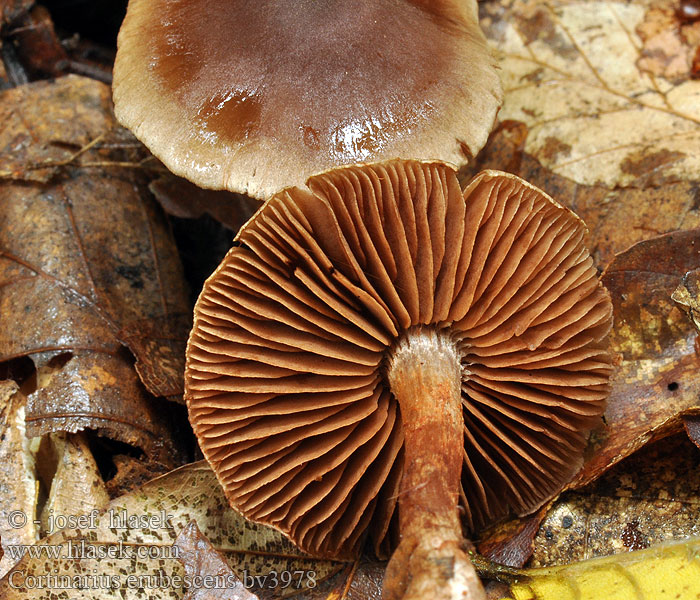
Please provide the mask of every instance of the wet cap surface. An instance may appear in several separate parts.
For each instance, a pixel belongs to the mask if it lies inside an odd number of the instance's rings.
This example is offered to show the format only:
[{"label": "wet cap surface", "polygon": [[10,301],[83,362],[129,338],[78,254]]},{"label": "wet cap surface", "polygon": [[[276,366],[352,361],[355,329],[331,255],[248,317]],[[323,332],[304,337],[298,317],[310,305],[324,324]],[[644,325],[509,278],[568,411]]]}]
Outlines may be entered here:
[{"label": "wet cap surface", "polygon": [[203,187],[222,188],[264,197],[290,185],[303,185],[308,176],[339,165],[400,157],[443,160],[461,165],[484,144],[501,100],[500,83],[470,2],[409,2],[405,0],[260,1],[198,0],[131,0],[120,36],[114,75],[114,97],[117,116],[174,172]]}]

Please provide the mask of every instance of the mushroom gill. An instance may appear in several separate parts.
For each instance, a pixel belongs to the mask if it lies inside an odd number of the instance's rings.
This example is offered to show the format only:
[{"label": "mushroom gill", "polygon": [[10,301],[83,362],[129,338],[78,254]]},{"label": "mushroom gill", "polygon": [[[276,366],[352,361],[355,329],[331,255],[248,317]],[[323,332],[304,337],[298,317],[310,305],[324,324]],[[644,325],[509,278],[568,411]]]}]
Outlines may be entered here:
[{"label": "mushroom gill", "polygon": [[611,324],[611,303],[584,244],[585,224],[573,213],[514,175],[490,171],[479,174],[461,191],[455,172],[443,163],[394,161],[337,169],[308,179],[308,189],[290,188],[271,198],[238,234],[235,245],[205,285],[197,304],[187,353],[186,396],[194,431],[232,506],[252,520],[276,527],[310,554],[347,557],[356,552],[368,530],[377,549],[398,544],[398,567],[389,565],[388,581],[409,580],[411,554],[431,554],[425,543],[465,549],[461,526],[472,532],[511,513],[528,514],[560,490],[580,467],[586,436],[603,411],[612,364],[604,341]]}]

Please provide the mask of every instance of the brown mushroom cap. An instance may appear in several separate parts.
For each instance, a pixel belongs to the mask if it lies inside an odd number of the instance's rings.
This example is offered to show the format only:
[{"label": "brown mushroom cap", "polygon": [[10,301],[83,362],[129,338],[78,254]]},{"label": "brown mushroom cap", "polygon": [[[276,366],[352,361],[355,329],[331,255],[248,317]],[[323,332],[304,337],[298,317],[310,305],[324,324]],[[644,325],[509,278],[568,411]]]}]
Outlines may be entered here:
[{"label": "brown mushroom cap", "polygon": [[170,170],[202,187],[233,190],[264,198],[287,186],[302,185],[310,175],[339,165],[400,157],[444,160],[461,166],[484,145],[501,101],[500,83],[477,20],[475,0],[428,1],[412,0],[255,0],[130,0],[127,15],[120,32],[114,72],[114,100],[117,119],[136,134]]},{"label": "brown mushroom cap", "polygon": [[307,189],[288,189],[269,200],[238,234],[237,243],[205,285],[197,304],[187,353],[186,396],[194,430],[232,505],[250,519],[274,526],[311,554],[352,554],[371,518],[377,542],[388,531],[401,474],[403,434],[400,411],[386,378],[387,363],[406,332],[429,328],[456,341],[461,357],[464,429],[463,500],[469,526],[475,530],[510,513],[528,514],[559,490],[579,468],[588,431],[602,414],[612,365],[604,341],[611,324],[611,303],[584,244],[585,227],[580,218],[513,174],[483,171],[461,192],[454,170],[440,163],[395,162],[338,169],[309,179]]}]

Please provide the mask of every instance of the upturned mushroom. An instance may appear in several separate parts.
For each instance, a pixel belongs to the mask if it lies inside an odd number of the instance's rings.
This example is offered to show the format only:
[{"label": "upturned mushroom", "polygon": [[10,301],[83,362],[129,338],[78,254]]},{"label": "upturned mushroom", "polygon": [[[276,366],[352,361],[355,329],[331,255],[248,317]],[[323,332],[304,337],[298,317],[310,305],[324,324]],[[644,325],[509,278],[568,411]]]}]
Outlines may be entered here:
[{"label": "upturned mushroom", "polygon": [[127,14],[119,34],[113,89],[116,116],[172,171],[202,187],[246,193],[265,198],[287,186],[303,184],[308,176],[340,165],[401,157],[444,160],[459,166],[483,147],[503,96],[495,65],[478,24],[476,0],[206,0],[130,0]]},{"label": "upturned mushroom", "polygon": [[338,169],[310,178],[305,188],[290,188],[272,197],[241,230],[232,249],[206,283],[198,301],[187,352],[186,397],[193,429],[232,506],[250,519],[279,529],[301,548],[316,556],[354,556],[368,532],[378,552],[394,549],[385,578],[384,598],[481,598],[481,588],[468,556],[467,534],[509,514],[527,515],[557,493],[580,467],[588,432],[602,414],[612,367],[605,340],[611,324],[611,303],[584,244],[585,225],[575,214],[514,175],[490,171],[477,175],[462,192],[453,169],[438,162],[395,161]]}]

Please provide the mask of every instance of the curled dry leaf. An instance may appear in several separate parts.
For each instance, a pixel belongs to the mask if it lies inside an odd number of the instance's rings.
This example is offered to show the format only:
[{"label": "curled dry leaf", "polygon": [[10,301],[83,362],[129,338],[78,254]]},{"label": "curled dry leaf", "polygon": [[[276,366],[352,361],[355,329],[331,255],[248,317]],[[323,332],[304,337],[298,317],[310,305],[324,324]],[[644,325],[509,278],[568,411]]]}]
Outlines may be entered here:
[{"label": "curled dry leaf", "polygon": [[156,409],[151,398],[145,393],[131,362],[120,351],[113,355],[106,352],[92,350],[73,353],[67,363],[60,367],[39,367],[47,374],[41,378],[39,388],[28,396],[26,420],[28,436],[33,437],[57,431],[77,432],[86,429],[93,429],[104,435],[141,449],[152,459],[163,461],[172,466],[175,458],[167,421]]},{"label": "curled dry leaf", "polygon": [[[184,345],[189,318],[186,290],[177,255],[166,221],[148,193],[143,175],[134,169],[80,168],[86,153],[73,166],[54,173],[50,183],[5,181],[0,187],[3,215],[0,225],[0,361],[29,355],[41,366],[53,356],[62,355],[70,359],[32,399],[26,420],[42,432],[58,428],[74,431],[85,427],[106,430],[122,441],[142,447],[149,455],[163,451],[162,440],[168,438],[163,424],[150,406],[121,344],[127,345],[136,358],[136,370],[147,389],[156,396],[176,396],[181,393]],[[3,92],[0,108],[8,116],[0,133],[0,169],[17,168],[51,157],[65,156],[65,146],[76,148],[98,133],[115,126],[109,111],[109,89],[101,83],[68,76],[53,83],[39,83]]]},{"label": "curled dry leaf", "polygon": [[51,434],[44,438],[37,453],[38,471],[49,491],[48,497],[43,507],[40,518],[43,533],[51,532],[55,528],[55,517],[88,514],[95,510],[102,510],[108,502],[109,498],[95,460],[89,448],[87,439],[84,433],[68,434],[62,432]]},{"label": "curled dry leaf", "polygon": [[644,58],[645,44],[640,34],[654,3],[638,0],[629,2],[548,0],[544,2],[483,3],[482,24],[499,60],[505,96],[499,119],[520,121],[529,128],[523,149],[548,169],[578,183],[590,185],[601,184],[608,188],[655,185],[682,180],[693,180],[700,169],[700,113],[700,81],[653,74],[639,62]]},{"label": "curled dry leaf", "polygon": [[233,572],[223,556],[215,549],[209,541],[199,530],[195,521],[191,521],[180,533],[174,543],[174,547],[179,548],[178,558],[181,562],[185,570],[186,576],[193,580],[197,578],[210,578],[215,581],[218,579],[226,582],[224,586],[211,587],[192,585],[186,593],[183,600],[257,600],[258,596],[248,591],[241,579]]},{"label": "curled dry leaf", "polygon": [[637,244],[625,252],[619,254],[607,268],[602,279],[612,296],[615,325],[610,335],[611,349],[619,355],[619,363],[612,382],[612,389],[605,414],[605,427],[593,434],[587,462],[572,485],[580,486],[595,479],[610,466],[641,447],[650,440],[680,430],[683,425],[681,414],[700,413],[700,374],[695,346],[697,332],[685,314],[672,300],[672,295],[686,273],[696,268],[700,261],[700,229],[663,235]]},{"label": "curled dry leaf", "polygon": [[[39,538],[39,527],[35,524],[38,483],[36,478],[34,458],[28,447],[28,441],[25,435],[24,415],[26,399],[13,381],[0,381],[0,538],[5,552],[0,561],[0,577],[4,576],[14,561],[6,549],[12,545],[35,543]],[[26,522],[21,521],[26,514]]]},{"label": "curled dry leaf", "polygon": [[[317,584],[339,572],[346,564],[305,556],[276,530],[251,523],[230,509],[213,472],[204,463],[194,463],[173,471],[146,484],[138,490],[114,500],[87,527],[56,532],[41,540],[37,556],[25,555],[0,582],[0,597],[4,600],[53,600],[57,593],[68,593],[71,600],[143,600],[143,590],[148,589],[148,600],[172,600],[184,597],[182,583],[185,572],[172,545],[181,531],[193,520],[216,550],[225,556],[240,577],[245,569],[250,576],[267,576],[274,572],[302,573],[302,591],[312,581]],[[46,586],[30,588],[22,583],[29,577],[50,576],[70,578],[71,584],[62,590],[49,582]],[[268,580],[264,590],[255,587],[251,591],[277,598],[297,590],[293,585],[283,589],[270,589]],[[60,561],[48,553],[57,551]],[[101,579],[79,579],[98,575]],[[179,585],[172,586],[175,576]]]}]

